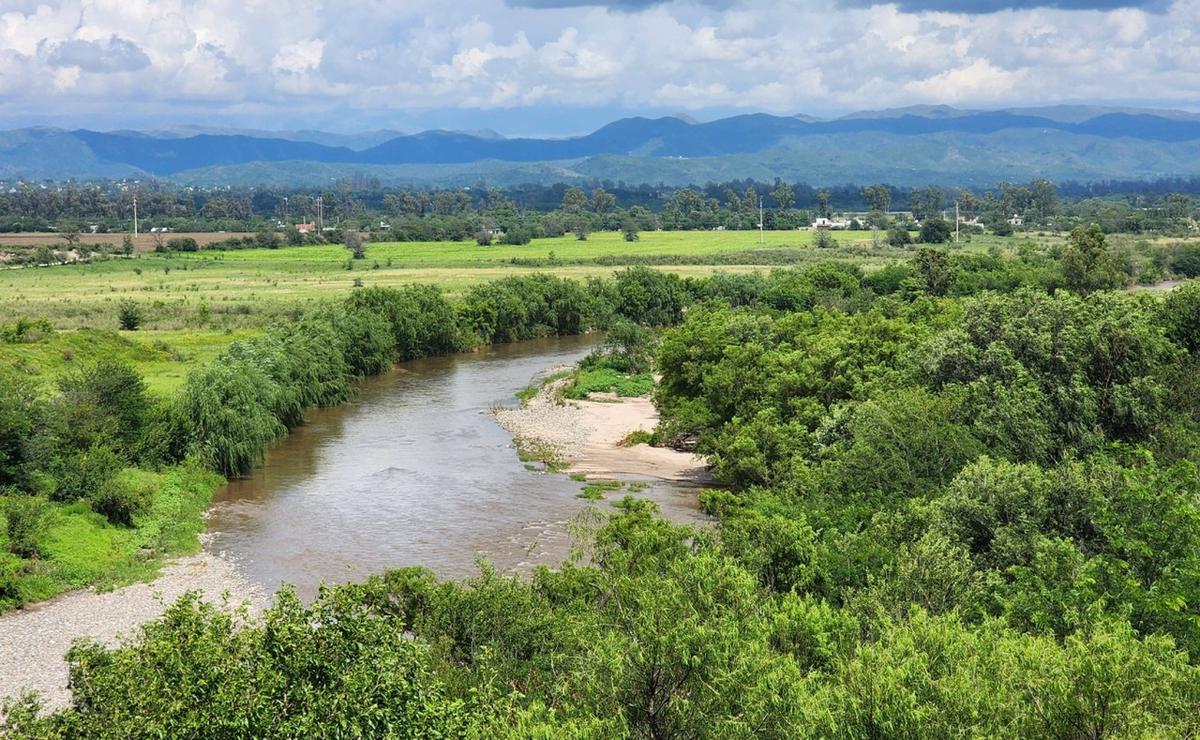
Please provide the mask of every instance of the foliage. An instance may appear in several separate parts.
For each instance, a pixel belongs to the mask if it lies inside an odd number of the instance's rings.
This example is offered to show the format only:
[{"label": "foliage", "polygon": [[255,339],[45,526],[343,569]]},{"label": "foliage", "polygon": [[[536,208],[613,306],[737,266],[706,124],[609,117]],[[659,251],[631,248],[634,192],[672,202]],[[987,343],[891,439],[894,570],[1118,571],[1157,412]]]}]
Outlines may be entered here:
[{"label": "foliage", "polygon": [[1064,251],[1062,259],[1064,279],[1068,288],[1084,295],[1094,291],[1122,287],[1129,282],[1121,256],[1107,248],[1105,236],[1099,226],[1094,224],[1087,228],[1077,227],[1070,233],[1068,246]]},{"label": "foliage", "polygon": [[919,242],[926,244],[942,244],[950,241],[953,233],[953,229],[950,223],[941,218],[927,218],[921,225],[919,236]]},{"label": "foliage", "polygon": [[[364,288],[231,347],[218,363],[192,374],[177,400],[145,411],[127,370],[114,368],[112,385],[83,371],[65,380],[56,397],[0,393],[0,472],[17,485],[3,499],[37,509],[35,489],[78,500],[43,519],[5,515],[0,597],[7,605],[31,595],[31,554],[95,581],[83,553],[108,552],[94,543],[154,542],[158,552],[189,537],[187,527],[166,532],[166,500],[194,512],[206,480],[187,467],[159,474],[123,467],[111,418],[141,419],[141,436],[162,439],[167,462],[189,455],[229,473],[241,472],[309,407],[345,399],[353,379],[404,358],[453,351],[481,343],[607,326],[610,335],[577,376],[577,388],[651,382],[647,364],[654,340],[648,326],[667,326],[656,349],[658,440],[692,439],[726,489],[702,495],[716,526],[691,529],[664,522],[647,502],[627,498],[574,559],[526,578],[504,578],[485,565],[475,580],[443,583],[419,568],[393,571],[324,592],[308,607],[284,591],[261,623],[246,620],[188,597],[121,647],[81,645],[71,652],[73,706],[41,716],[33,703],[10,707],[3,732],[17,736],[380,735],[658,737],[1195,736],[1200,702],[1200,506],[1200,407],[1195,368],[1196,290],[1190,285],[1164,299],[1102,291],[1089,277],[1087,295],[1057,290],[1068,277],[1051,258],[1033,252],[1013,259],[923,249],[909,262],[874,274],[831,262],[769,273],[684,280],[640,267],[585,285],[545,275],[508,279],[469,291],[457,306],[430,288]],[[517,440],[522,459],[559,465],[555,450]],[[584,495],[602,497],[613,484],[596,483]],[[106,510],[113,490],[134,495]],[[941,194],[927,191],[917,205],[931,207]],[[684,195],[679,214],[702,205]],[[132,457],[148,446],[126,440]]]},{"label": "foliage", "polygon": [[906,225],[900,224],[894,224],[888,231],[888,242],[892,247],[902,248],[912,243],[912,237]]},{"label": "foliage", "polygon": [[23,558],[33,558],[40,556],[40,544],[44,537],[48,528],[51,507],[45,499],[36,496],[18,495],[8,495],[0,499],[0,515],[4,516],[8,551]]},{"label": "foliage", "polygon": [[200,250],[197,242],[193,237],[176,237],[167,240],[166,245],[167,251],[180,252],[195,252]]},{"label": "foliage", "polygon": [[123,300],[118,306],[118,322],[120,329],[127,331],[135,331],[140,327],[143,318],[141,308],[135,301],[129,300]]},{"label": "foliage", "polygon": [[564,389],[564,396],[573,399],[583,399],[594,393],[607,392],[622,397],[637,397],[649,394],[654,386],[653,377],[647,373],[633,374],[625,374],[612,368],[602,367],[602,368],[581,370]]},{"label": "foliage", "polygon": [[353,259],[358,260],[365,259],[366,254],[364,241],[361,235],[357,230],[349,229],[344,232],[343,238],[346,249],[350,251]]},{"label": "foliage", "polygon": [[[781,517],[756,520],[723,536],[661,522],[647,503],[624,499],[616,516],[596,534],[592,563],[537,571],[530,580],[503,577],[486,567],[471,581],[438,583],[427,571],[413,568],[386,572],[361,584],[325,589],[309,608],[282,591],[261,622],[246,624],[236,615],[186,596],[135,639],[115,648],[83,643],[69,653],[74,699],[68,710],[39,718],[29,704],[9,709],[6,732],[23,736],[252,734],[266,737],[303,735],[598,736],[642,737],[975,736],[1135,736],[1161,732],[1184,737],[1197,732],[1198,670],[1168,637],[1142,636],[1120,617],[1094,616],[1059,639],[1015,630],[1000,618],[969,619],[915,608],[898,617],[851,611],[809,593],[820,561],[816,531]],[[761,547],[754,559],[741,560],[742,542]]]}]

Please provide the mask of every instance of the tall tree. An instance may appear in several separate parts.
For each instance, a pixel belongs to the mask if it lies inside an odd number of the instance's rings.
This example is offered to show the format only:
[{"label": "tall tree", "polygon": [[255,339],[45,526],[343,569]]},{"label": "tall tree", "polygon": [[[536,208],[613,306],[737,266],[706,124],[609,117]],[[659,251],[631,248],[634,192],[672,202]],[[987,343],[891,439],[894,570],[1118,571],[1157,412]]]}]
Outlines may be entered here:
[{"label": "tall tree", "polygon": [[862,194],[870,210],[883,212],[885,213],[889,211],[891,204],[891,189],[885,184],[877,183],[863,188]]},{"label": "tall tree", "polygon": [[795,195],[793,187],[781,181],[777,181],[772,192],[772,197],[775,202],[778,209],[783,210],[788,210],[794,205],[795,199]]},{"label": "tall tree", "polygon": [[827,190],[823,189],[816,193],[818,212],[818,217],[830,218],[831,214],[830,194]]},{"label": "tall tree", "polygon": [[1108,249],[1104,233],[1097,224],[1086,228],[1077,227],[1070,234],[1067,247],[1062,256],[1062,265],[1064,280],[1069,289],[1083,295],[1099,290],[1123,287],[1128,279],[1120,256]]},{"label": "tall tree", "polygon": [[594,212],[599,215],[603,215],[609,213],[616,206],[616,197],[602,188],[597,188],[592,192],[591,203],[591,207]]},{"label": "tall tree", "polygon": [[582,212],[587,207],[587,197],[583,190],[575,187],[569,187],[564,193],[562,201],[562,209],[569,212],[576,213]]}]

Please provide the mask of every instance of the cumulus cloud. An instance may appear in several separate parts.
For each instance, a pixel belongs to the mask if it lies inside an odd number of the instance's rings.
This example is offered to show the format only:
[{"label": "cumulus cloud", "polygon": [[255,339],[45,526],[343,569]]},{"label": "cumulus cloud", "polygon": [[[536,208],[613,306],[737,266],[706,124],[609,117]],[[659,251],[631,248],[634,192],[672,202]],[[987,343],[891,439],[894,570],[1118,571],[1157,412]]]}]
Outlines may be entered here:
[{"label": "cumulus cloud", "polygon": [[[1138,8],[1153,12],[1164,12],[1169,6],[1168,0],[892,0],[895,5],[906,12],[918,12],[935,11],[972,14],[985,14],[1011,10],[1026,10],[1038,8],[1049,8],[1069,10],[1109,10],[1123,8]],[[861,7],[886,4],[880,0],[844,0],[845,4]]]},{"label": "cumulus cloud", "polygon": [[[1104,10],[1131,7],[1160,11],[1169,6],[1169,0],[841,0],[842,4],[854,7],[867,7],[890,4],[896,5],[906,12],[938,11],[973,14],[983,14],[1009,10],[1019,10],[1045,7],[1072,10]],[[663,0],[509,0],[509,4],[514,6],[547,9],[554,8],[605,7],[615,11],[628,12],[641,10],[668,2]],[[695,0],[700,4],[728,8],[734,0]]]},{"label": "cumulus cloud", "polygon": [[1194,105],[1200,98],[1200,1],[1076,0],[901,0],[882,4],[859,0],[621,0],[601,4],[575,0],[409,0],[393,8],[377,0],[279,0],[270,4],[228,0],[63,0],[54,4],[9,0],[0,13],[0,120],[119,126],[220,120],[262,126],[314,126],[336,121],[343,129],[392,124],[415,111],[477,110],[481,126],[494,111],[529,109],[541,132],[554,131],[554,121],[533,111],[587,107],[610,117],[630,112],[767,110],[774,113],[829,112],[920,103],[950,103],[977,107],[1071,102]]},{"label": "cumulus cloud", "polygon": [[134,71],[147,67],[150,63],[150,59],[140,47],[125,39],[114,35],[102,41],[88,41],[77,39],[56,43],[46,44],[43,50],[47,61],[50,65],[58,67],[78,67],[97,72],[125,72]]}]

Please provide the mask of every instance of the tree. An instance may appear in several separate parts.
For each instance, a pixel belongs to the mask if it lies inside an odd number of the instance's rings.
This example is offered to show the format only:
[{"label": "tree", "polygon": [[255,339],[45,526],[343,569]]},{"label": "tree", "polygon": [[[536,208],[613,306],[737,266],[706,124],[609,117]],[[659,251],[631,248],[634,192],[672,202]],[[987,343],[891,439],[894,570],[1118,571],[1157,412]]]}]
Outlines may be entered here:
[{"label": "tree", "polygon": [[817,213],[818,217],[826,218],[830,218],[831,214],[830,193],[826,190],[822,189],[816,193],[817,203]]},{"label": "tree", "polygon": [[772,192],[772,197],[776,204],[776,207],[780,210],[787,210],[793,207],[795,200],[795,195],[793,186],[778,180]]},{"label": "tree", "polygon": [[958,199],[959,213],[963,219],[968,220],[975,218],[978,211],[978,201],[974,194],[967,190],[964,190],[959,193]]},{"label": "tree", "polygon": [[351,251],[353,259],[360,260],[365,258],[365,246],[361,235],[357,230],[347,229],[344,235],[344,243],[346,248]]},{"label": "tree", "polygon": [[921,289],[930,295],[943,296],[947,294],[955,276],[949,257],[945,251],[935,249],[923,246],[918,252],[913,262],[914,271],[921,284]]},{"label": "tree", "polygon": [[127,449],[136,442],[152,405],[142,378],[132,366],[115,359],[103,359],[97,362],[61,376],[58,382],[60,401],[65,408],[63,416],[69,419],[74,436],[85,439],[90,437],[92,443],[113,439],[119,440]]},{"label": "tree", "polygon": [[591,203],[591,208],[593,212],[599,215],[604,215],[610,212],[616,205],[616,197],[602,188],[597,188],[592,192]]},{"label": "tree", "polygon": [[1166,199],[1166,205],[1168,216],[1175,220],[1182,220],[1188,218],[1191,212],[1191,204],[1190,197],[1185,194],[1169,194]]},{"label": "tree", "polygon": [[939,216],[943,208],[945,195],[941,188],[932,186],[913,190],[911,196],[911,208],[914,218],[920,221]]},{"label": "tree", "polygon": [[892,226],[888,232],[888,242],[890,246],[901,248],[906,246],[912,244],[912,237],[906,225],[898,223]]},{"label": "tree", "polygon": [[623,233],[623,237],[626,242],[634,242],[639,240],[639,231],[637,222],[632,219],[627,219],[624,223],[622,229]]},{"label": "tree", "polygon": [[120,329],[128,331],[136,331],[140,326],[142,322],[142,313],[140,308],[137,303],[131,300],[123,300],[118,306],[118,318]]},{"label": "tree", "polygon": [[67,244],[67,251],[73,251],[78,247],[80,242],[80,235],[78,229],[75,227],[70,227],[60,234],[60,236]]},{"label": "tree", "polygon": [[891,190],[887,185],[881,184],[874,184],[863,188],[862,194],[870,210],[885,213],[889,211],[891,204]]},{"label": "tree", "polygon": [[199,248],[197,241],[191,237],[177,237],[167,240],[166,247],[168,251],[190,252],[197,252]]},{"label": "tree", "polygon": [[131,235],[125,234],[122,241],[122,253],[126,256],[131,256],[134,252],[134,243]]},{"label": "tree", "polygon": [[573,230],[577,240],[582,241],[586,241],[589,234],[587,222],[581,219],[576,224]]},{"label": "tree", "polygon": [[573,213],[581,213],[585,208],[587,204],[587,197],[583,190],[575,187],[568,187],[564,193],[561,205],[563,210]]},{"label": "tree", "polygon": [[920,242],[930,244],[940,244],[949,242],[953,231],[950,223],[941,218],[930,218],[923,221],[920,231]]},{"label": "tree", "polygon": [[1044,179],[1035,179],[1031,184],[1031,206],[1038,220],[1044,222],[1056,215],[1058,208],[1057,188],[1054,183]]},{"label": "tree", "polygon": [[518,224],[514,224],[506,229],[502,240],[505,245],[524,245],[529,244],[531,240],[531,236],[528,229]]},{"label": "tree", "polygon": [[1128,278],[1120,256],[1108,249],[1105,235],[1098,225],[1094,224],[1086,228],[1077,226],[1071,233],[1062,257],[1062,266],[1065,284],[1069,289],[1083,295],[1099,290],[1119,288],[1127,284]]}]

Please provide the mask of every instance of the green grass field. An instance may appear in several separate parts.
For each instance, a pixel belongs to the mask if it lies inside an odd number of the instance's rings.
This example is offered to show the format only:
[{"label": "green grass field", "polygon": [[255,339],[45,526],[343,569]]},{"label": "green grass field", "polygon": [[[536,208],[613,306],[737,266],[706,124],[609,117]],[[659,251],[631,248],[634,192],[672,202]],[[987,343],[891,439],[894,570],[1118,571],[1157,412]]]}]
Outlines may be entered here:
[{"label": "green grass field", "polygon": [[[153,393],[164,395],[179,387],[191,366],[211,360],[233,341],[319,301],[344,295],[357,284],[391,286],[418,282],[435,284],[454,297],[474,285],[511,275],[544,272],[577,279],[610,275],[621,266],[611,263],[649,258],[662,262],[678,260],[689,264],[661,264],[657,268],[683,275],[703,276],[718,270],[741,272],[772,269],[771,261],[808,263],[831,259],[851,261],[867,270],[911,257],[912,251],[889,247],[870,232],[836,232],[837,247],[817,249],[812,231],[767,231],[761,244],[757,231],[644,232],[636,242],[626,242],[619,232],[598,232],[581,242],[572,235],[537,240],[525,246],[497,245],[482,247],[473,242],[373,243],[367,246],[367,259],[354,261],[341,245],[142,255],[136,257],[48,267],[0,270],[0,323],[20,317],[48,319],[60,333],[29,344],[0,345],[0,367],[14,367],[48,388],[56,375],[74,366],[107,356],[125,360],[143,373]],[[977,237],[959,247],[965,251],[1015,250],[1020,243],[1050,244],[1055,238]],[[117,306],[123,299],[137,302],[145,319],[137,332],[117,331]]]},{"label": "green grass field", "polygon": [[[222,331],[226,329],[263,326],[311,302],[344,293],[360,282],[365,285],[396,285],[420,282],[437,284],[453,297],[478,283],[516,274],[542,271],[573,278],[612,274],[615,261],[650,258],[689,263],[661,265],[662,269],[685,275],[704,275],[719,269],[732,271],[765,270],[781,257],[796,264],[831,259],[851,260],[867,269],[911,257],[911,252],[873,243],[871,232],[838,232],[836,249],[816,249],[811,231],[768,232],[762,245],[756,232],[648,232],[630,244],[617,232],[594,233],[584,242],[571,236],[537,240],[526,246],[501,245],[482,247],[472,242],[378,243],[368,244],[366,260],[349,261],[347,251],[338,245],[143,255],[136,258],[0,271],[0,317],[48,318],[57,328],[116,328],[116,305],[125,298],[138,302],[145,316],[144,329]],[[1010,250],[1017,239],[979,238],[961,248],[979,251],[998,245]]]},{"label": "green grass field", "polygon": [[183,383],[190,368],[210,362],[232,342],[256,333],[254,329],[222,331],[188,330],[123,332],[107,329],[94,330],[66,330],[33,342],[0,344],[0,368],[9,367],[18,371],[31,383],[39,385],[44,392],[53,392],[53,378],[76,367],[93,363],[102,359],[116,359],[129,363],[142,374],[151,393],[164,398]]}]

